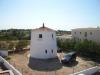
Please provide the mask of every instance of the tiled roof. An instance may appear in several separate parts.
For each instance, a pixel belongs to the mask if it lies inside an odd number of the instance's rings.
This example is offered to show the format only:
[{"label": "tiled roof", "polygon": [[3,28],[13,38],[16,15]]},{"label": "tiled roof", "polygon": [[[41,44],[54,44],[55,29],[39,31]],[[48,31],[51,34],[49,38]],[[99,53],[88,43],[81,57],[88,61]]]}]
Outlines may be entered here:
[{"label": "tiled roof", "polygon": [[42,27],[38,28],[32,30],[34,31],[54,31],[54,30],[47,27]]}]

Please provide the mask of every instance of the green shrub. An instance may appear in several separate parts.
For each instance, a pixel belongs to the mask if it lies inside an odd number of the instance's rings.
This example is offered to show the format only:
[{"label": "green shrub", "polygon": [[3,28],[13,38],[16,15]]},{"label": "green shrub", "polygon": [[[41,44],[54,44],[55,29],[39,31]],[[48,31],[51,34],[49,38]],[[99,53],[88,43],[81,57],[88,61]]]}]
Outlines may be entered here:
[{"label": "green shrub", "polygon": [[19,41],[16,45],[16,47],[17,49],[26,47],[29,43],[29,41],[27,40],[19,40]]},{"label": "green shrub", "polygon": [[0,49],[7,50],[9,45],[8,44],[6,41],[0,41]]},{"label": "green shrub", "polygon": [[77,41],[73,39],[68,39],[64,40],[58,39],[57,40],[58,47],[63,48],[69,49],[70,51],[70,49],[73,50],[80,52],[82,54],[86,54],[86,55],[94,53],[98,55],[100,55],[100,44],[97,43],[93,41],[85,40],[81,41]]}]

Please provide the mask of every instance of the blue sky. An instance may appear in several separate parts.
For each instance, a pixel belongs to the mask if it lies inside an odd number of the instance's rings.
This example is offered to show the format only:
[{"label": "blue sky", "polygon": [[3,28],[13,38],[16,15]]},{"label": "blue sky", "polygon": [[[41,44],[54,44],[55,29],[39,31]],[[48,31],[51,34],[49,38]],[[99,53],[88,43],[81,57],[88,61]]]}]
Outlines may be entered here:
[{"label": "blue sky", "polygon": [[0,29],[18,28],[19,29],[33,29],[42,26],[43,21],[44,22],[46,26],[56,30],[60,29],[63,30],[70,30],[75,28],[90,27],[95,27],[100,26],[100,0],[0,0]]}]

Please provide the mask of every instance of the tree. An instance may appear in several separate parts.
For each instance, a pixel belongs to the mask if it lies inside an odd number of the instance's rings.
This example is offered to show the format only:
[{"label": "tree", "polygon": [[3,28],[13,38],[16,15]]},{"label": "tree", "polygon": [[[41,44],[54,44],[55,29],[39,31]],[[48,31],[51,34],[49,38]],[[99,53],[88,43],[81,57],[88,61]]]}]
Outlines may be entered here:
[{"label": "tree", "polygon": [[62,45],[63,43],[61,39],[57,38],[57,46],[60,48],[62,48]]},{"label": "tree", "polygon": [[93,56],[94,56],[94,54],[99,56],[100,54],[100,44],[97,43],[93,41],[86,40],[86,39],[81,41],[77,41],[73,39],[61,39],[57,38],[57,44],[59,48],[67,49],[72,50],[78,51],[80,53],[84,55]]}]

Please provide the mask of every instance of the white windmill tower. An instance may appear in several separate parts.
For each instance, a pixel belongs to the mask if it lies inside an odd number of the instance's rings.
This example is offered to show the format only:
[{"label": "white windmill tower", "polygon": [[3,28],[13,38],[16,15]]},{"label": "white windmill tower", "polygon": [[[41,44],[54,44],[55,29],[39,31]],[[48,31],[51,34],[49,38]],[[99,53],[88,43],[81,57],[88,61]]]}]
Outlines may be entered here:
[{"label": "white windmill tower", "polygon": [[57,57],[57,49],[56,36],[56,32],[53,30],[44,26],[44,22],[43,25],[43,26],[39,28],[35,29],[34,28],[31,32],[31,40],[30,53],[30,57],[35,58],[44,59],[53,58]]}]

